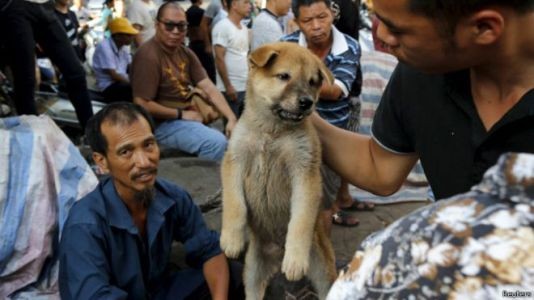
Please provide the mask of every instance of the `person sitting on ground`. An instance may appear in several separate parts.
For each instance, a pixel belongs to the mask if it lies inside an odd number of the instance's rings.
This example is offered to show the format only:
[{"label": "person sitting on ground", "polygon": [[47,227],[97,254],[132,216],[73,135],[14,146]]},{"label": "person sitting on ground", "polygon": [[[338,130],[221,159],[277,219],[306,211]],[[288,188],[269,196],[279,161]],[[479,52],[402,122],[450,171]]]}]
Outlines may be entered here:
[{"label": "person sitting on ground", "polygon": [[157,15],[155,37],[144,43],[137,51],[134,57],[131,69],[131,78],[133,90],[134,102],[144,107],[159,122],[154,134],[162,147],[178,150],[197,155],[203,158],[214,160],[221,160],[226,149],[227,143],[226,137],[219,131],[203,124],[203,117],[192,105],[190,96],[192,92],[201,93],[203,98],[212,103],[227,120],[225,131],[228,137],[236,123],[236,117],[226,102],[223,96],[207,76],[195,54],[183,44],[187,29],[186,15],[183,9],[177,2],[168,2],[160,6]]},{"label": "person sitting on ground", "polygon": [[381,231],[371,235],[362,242],[351,263],[344,268],[329,292],[327,300],[390,299],[486,299],[531,298],[534,287],[534,256],[534,154],[508,154],[502,156],[497,165],[486,172],[482,181],[468,192],[424,207],[402,218]]},{"label": "person sitting on ground", "polygon": [[111,37],[105,39],[96,46],[93,58],[93,68],[97,86],[103,94],[105,102],[132,101],[132,90],[128,74],[128,69],[132,60],[129,46],[138,32],[130,23],[127,18],[115,18],[109,23],[108,27],[111,33]]},{"label": "person sitting on ground", "polygon": [[212,32],[212,40],[214,51],[215,62],[217,73],[217,88],[222,91],[227,101],[235,115],[239,117],[243,109],[248,71],[249,32],[247,27],[240,23],[244,18],[249,15],[251,7],[249,0],[225,0],[228,8],[228,16],[216,24]]},{"label": "person sitting on ground", "polygon": [[[240,279],[240,265],[233,263],[230,268],[227,259],[220,249],[218,233],[207,229],[199,209],[185,190],[169,182],[157,177],[160,152],[154,133],[154,124],[148,113],[141,107],[132,103],[118,102],[107,105],[90,119],[86,132],[87,140],[93,151],[94,162],[110,176],[100,181],[95,189],[73,205],[63,229],[59,249],[60,268],[59,273],[60,297],[65,300],[74,299],[200,299],[209,290],[213,299],[243,299],[244,292]],[[174,240],[184,244],[186,262],[193,268],[171,272],[167,269]]]},{"label": "person sitting on ground", "polygon": [[277,42],[284,34],[285,30],[283,17],[287,15],[291,6],[291,0],[267,0],[265,9],[262,9],[261,11],[255,19],[252,25],[251,47],[251,51],[253,51],[264,44],[268,43]]},{"label": "person sitting on ground", "polygon": [[398,190],[419,158],[436,199],[445,198],[468,191],[470,187],[480,182],[485,171],[505,152],[519,152],[534,153],[534,0],[499,1],[485,0],[469,1],[373,0],[375,14],[379,21],[377,33],[391,54],[395,55],[400,61],[389,82],[376,111],[372,125],[372,136],[366,136],[341,130],[329,124],[316,115],[311,116],[321,140],[325,160],[330,167],[356,186],[379,195],[387,196]]},{"label": "person sitting on ground", "polygon": [[[355,79],[360,61],[360,48],[358,42],[349,36],[338,31],[333,24],[333,17],[330,0],[297,0],[293,5],[293,12],[300,30],[282,38],[283,41],[294,42],[309,49],[322,60],[334,75],[336,81],[331,85],[323,83],[316,109],[320,116],[335,126],[342,128],[347,126],[351,109],[350,104],[349,93]],[[341,182],[340,178],[324,164],[322,168],[324,187],[325,209],[323,213],[328,231],[332,223],[351,226],[357,225],[360,221],[338,209],[335,201]]]}]

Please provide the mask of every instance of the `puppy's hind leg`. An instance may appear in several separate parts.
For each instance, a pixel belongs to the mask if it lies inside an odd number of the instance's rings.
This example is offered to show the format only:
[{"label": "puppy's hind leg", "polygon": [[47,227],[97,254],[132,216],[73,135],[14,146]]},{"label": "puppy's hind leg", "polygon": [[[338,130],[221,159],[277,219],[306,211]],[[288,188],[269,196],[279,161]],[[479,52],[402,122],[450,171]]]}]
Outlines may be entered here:
[{"label": "puppy's hind leg", "polygon": [[316,232],[312,248],[310,260],[314,262],[310,266],[308,276],[316,290],[320,299],[325,299],[332,284],[336,278],[335,259],[334,251],[331,242],[324,232],[322,222],[318,220],[318,226],[315,228],[320,232]]},{"label": "puppy's hind leg", "polygon": [[254,236],[251,235],[245,259],[244,276],[245,294],[247,300],[262,300],[264,297],[266,289],[271,278],[279,269],[279,260],[277,261],[278,254],[269,255],[268,250],[262,249],[262,245],[258,242]]}]

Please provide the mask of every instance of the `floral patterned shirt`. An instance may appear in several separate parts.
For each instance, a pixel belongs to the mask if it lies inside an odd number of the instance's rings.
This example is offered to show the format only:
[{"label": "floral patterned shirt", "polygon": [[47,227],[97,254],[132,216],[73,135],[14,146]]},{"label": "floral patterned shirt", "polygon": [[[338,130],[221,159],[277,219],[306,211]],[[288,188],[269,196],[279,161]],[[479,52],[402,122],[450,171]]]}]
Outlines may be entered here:
[{"label": "floral patterned shirt", "polygon": [[426,206],[400,219],[385,229],[370,236],[364,241],[351,262],[342,272],[332,287],[327,300],[354,299],[496,299],[513,298],[534,299],[534,154],[508,154],[501,156],[497,165],[487,171],[482,182],[472,188],[470,192]]}]

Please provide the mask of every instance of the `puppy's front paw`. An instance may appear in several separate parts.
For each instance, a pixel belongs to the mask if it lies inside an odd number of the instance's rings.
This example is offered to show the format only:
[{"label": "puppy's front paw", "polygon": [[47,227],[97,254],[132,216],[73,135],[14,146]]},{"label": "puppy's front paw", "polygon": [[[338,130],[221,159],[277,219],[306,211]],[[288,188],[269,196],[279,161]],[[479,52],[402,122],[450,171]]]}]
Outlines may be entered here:
[{"label": "puppy's front paw", "polygon": [[307,255],[291,255],[286,252],[283,259],[282,266],[281,270],[289,281],[295,281],[300,280],[303,276],[307,274],[309,267],[309,263]]},{"label": "puppy's front paw", "polygon": [[225,254],[229,258],[237,258],[243,250],[245,244],[244,237],[244,232],[237,230],[225,230],[223,229],[221,233],[220,245]]}]

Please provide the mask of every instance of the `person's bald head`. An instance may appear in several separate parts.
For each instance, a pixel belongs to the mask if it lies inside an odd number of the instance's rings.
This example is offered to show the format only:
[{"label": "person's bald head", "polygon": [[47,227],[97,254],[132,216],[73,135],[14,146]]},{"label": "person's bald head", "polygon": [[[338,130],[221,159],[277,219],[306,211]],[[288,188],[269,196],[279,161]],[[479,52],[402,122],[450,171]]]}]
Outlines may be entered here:
[{"label": "person's bald head", "polygon": [[184,44],[184,40],[187,32],[188,23],[187,23],[185,11],[177,2],[165,2],[159,9],[157,13],[156,26],[156,39],[167,48],[173,49],[179,47]]},{"label": "person's bald head", "polygon": [[157,12],[156,20],[160,20],[163,16],[163,14],[167,12],[167,10],[176,10],[180,11],[184,14],[185,14],[185,10],[183,8],[178,2],[172,1],[168,1],[166,2],[160,6]]}]

